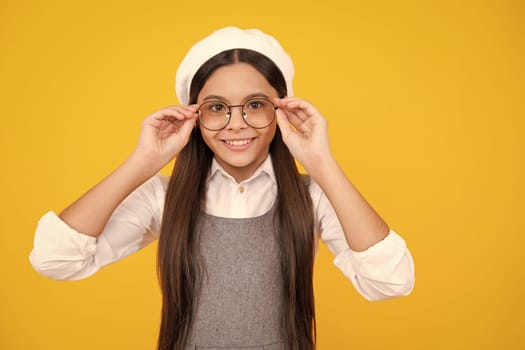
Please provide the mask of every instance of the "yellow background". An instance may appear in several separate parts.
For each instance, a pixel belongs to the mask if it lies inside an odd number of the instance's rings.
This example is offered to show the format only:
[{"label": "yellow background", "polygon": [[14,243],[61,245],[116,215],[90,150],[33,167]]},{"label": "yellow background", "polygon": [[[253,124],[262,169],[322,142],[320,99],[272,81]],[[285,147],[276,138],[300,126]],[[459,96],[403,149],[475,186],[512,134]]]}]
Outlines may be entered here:
[{"label": "yellow background", "polygon": [[160,297],[155,271],[155,244],[81,282],[56,282],[43,278],[31,269],[28,258],[37,221],[47,210],[61,210],[123,161],[134,148],[142,119],[155,110],[177,102],[173,87],[175,70],[190,46],[213,30],[226,25],[257,27],[277,37],[296,63],[295,93],[312,101],[328,119],[333,150],[353,182],[390,225],[406,239],[416,262],[416,288],[409,297],[375,303],[365,301],[333,265],[331,253],[323,246],[316,262],[315,280],[319,349],[516,349],[525,347],[522,297],[525,273],[520,254],[524,245],[524,85],[524,15],[522,1],[323,1],[319,2],[270,0],[262,1],[30,1],[2,0],[0,4],[1,221],[0,286],[0,349],[154,349],[159,321]]}]

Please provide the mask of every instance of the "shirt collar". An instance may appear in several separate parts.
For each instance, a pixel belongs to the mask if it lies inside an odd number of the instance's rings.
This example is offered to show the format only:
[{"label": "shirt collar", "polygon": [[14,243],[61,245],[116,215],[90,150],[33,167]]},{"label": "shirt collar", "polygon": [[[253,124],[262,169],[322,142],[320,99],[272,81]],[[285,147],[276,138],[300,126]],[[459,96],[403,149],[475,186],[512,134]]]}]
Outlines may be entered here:
[{"label": "shirt collar", "polygon": [[[276,183],[275,175],[271,159],[271,155],[269,154],[261,165],[254,173],[251,177],[241,182],[241,184],[247,183],[259,177],[264,175],[269,177],[273,183]],[[221,166],[219,164],[215,158],[213,158],[210,173],[209,179],[216,177],[217,175],[221,175],[227,178],[236,183],[236,180]]]}]

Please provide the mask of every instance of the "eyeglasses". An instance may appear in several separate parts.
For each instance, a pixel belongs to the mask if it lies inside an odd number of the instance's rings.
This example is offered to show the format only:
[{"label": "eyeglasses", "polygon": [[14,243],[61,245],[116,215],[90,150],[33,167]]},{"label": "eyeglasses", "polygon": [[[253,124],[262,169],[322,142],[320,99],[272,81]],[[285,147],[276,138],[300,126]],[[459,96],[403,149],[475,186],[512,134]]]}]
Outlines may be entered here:
[{"label": "eyeglasses", "polygon": [[248,100],[245,104],[239,105],[228,105],[221,101],[216,100],[206,101],[200,105],[197,112],[200,124],[205,128],[211,131],[216,131],[224,129],[230,123],[232,112],[232,108],[236,107],[240,107],[244,122],[249,126],[256,129],[266,128],[272,123],[275,118],[275,112],[277,108],[268,98],[260,97]]}]

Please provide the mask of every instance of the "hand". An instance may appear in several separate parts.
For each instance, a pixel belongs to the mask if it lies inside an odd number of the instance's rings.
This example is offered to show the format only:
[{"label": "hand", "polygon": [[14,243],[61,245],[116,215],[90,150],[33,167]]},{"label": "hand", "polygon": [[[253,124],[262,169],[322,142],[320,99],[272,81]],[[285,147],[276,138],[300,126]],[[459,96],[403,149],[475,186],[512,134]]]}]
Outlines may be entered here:
[{"label": "hand", "polygon": [[283,140],[292,154],[303,166],[310,174],[321,161],[331,156],[329,145],[327,129],[327,122],[323,117],[311,103],[303,99],[291,97],[280,99],[273,99],[278,107],[277,112],[277,122],[282,134]]},{"label": "hand", "polygon": [[188,141],[196,122],[197,105],[191,105],[189,106],[173,106],[165,108],[155,112],[149,116],[143,121],[138,143],[135,154],[142,157],[159,170],[170,161],[184,148]]}]

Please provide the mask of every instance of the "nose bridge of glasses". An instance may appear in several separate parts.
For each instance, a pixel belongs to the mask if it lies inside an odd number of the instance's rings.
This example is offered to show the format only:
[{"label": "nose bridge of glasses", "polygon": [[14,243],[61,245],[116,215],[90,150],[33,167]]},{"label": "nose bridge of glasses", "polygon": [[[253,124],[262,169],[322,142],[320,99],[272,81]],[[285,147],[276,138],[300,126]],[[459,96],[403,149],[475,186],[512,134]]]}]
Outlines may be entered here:
[{"label": "nose bridge of glasses", "polygon": [[228,108],[228,113],[231,119],[233,115],[233,111],[236,109],[238,109],[240,114],[243,118],[243,120],[246,115],[246,111],[244,109],[244,105],[229,105]]},{"label": "nose bridge of glasses", "polygon": [[[244,105],[229,105],[228,108],[228,123],[227,127],[232,128],[240,128],[245,127],[247,126],[245,118],[246,117],[246,113],[244,110]],[[240,118],[235,117],[234,115],[238,115]],[[236,110],[239,112],[234,112]]]}]

